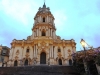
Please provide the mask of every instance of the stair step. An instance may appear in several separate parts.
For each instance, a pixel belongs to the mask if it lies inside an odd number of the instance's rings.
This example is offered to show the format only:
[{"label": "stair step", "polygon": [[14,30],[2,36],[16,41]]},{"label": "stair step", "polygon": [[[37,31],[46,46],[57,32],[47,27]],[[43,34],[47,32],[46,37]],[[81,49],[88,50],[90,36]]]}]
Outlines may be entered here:
[{"label": "stair step", "polygon": [[38,66],[31,66],[17,67],[0,67],[0,75],[80,75],[76,70],[76,69],[71,66],[49,66],[45,65],[47,66],[43,65],[45,66],[41,65],[43,66],[40,65]]}]

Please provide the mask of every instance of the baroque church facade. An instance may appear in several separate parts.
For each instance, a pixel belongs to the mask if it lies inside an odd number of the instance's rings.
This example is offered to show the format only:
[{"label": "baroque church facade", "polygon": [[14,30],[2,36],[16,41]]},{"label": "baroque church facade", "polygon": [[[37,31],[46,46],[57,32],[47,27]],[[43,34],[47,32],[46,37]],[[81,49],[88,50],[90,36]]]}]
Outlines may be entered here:
[{"label": "baroque church facade", "polygon": [[76,52],[76,44],[74,40],[73,39],[69,40],[67,40],[61,39],[61,37],[56,35],[56,29],[54,21],[55,19],[51,12],[50,11],[49,7],[46,7],[45,2],[43,6],[44,7],[40,7],[34,18],[34,22],[32,30],[32,35],[27,37],[27,39],[19,40],[14,39],[11,44],[11,48],[9,56],[9,59],[7,65],[12,66],[22,66],[29,65],[27,66],[38,65],[44,64],[47,65],[70,65],[72,62],[72,58],[71,54],[74,52]]}]

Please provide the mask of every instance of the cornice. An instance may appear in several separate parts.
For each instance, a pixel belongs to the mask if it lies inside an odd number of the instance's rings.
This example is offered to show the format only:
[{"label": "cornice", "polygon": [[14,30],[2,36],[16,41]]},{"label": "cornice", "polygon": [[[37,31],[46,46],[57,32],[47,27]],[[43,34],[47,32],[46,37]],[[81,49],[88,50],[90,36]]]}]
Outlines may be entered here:
[{"label": "cornice", "polygon": [[32,29],[32,31],[36,29],[37,28],[45,26],[46,27],[51,28],[55,30],[56,30],[55,26],[51,25],[53,24],[45,23],[37,23],[39,24],[35,24]]}]

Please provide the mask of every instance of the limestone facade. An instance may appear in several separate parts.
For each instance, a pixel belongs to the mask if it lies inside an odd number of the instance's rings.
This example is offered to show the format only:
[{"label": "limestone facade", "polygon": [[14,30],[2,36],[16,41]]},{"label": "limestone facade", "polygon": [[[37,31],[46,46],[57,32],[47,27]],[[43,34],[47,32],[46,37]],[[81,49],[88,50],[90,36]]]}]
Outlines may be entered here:
[{"label": "limestone facade", "polygon": [[56,29],[54,21],[55,19],[51,12],[50,11],[50,10],[47,6],[46,8],[45,2],[43,6],[44,7],[40,7],[34,18],[34,22],[32,30],[32,35],[28,36],[27,39],[19,40],[14,39],[11,44],[11,48],[9,56],[9,62],[7,64],[10,66],[18,66],[31,65],[29,66],[36,65],[44,64],[47,65],[69,65],[69,61],[70,63],[72,59],[71,54],[74,52],[76,52],[76,44],[74,40],[73,39],[69,40],[67,40],[61,39],[61,37],[56,35]]},{"label": "limestone facade", "polygon": [[5,68],[7,65],[8,60],[9,62],[9,54],[10,48],[9,48],[6,46],[4,46],[0,45],[0,67],[4,66]]}]

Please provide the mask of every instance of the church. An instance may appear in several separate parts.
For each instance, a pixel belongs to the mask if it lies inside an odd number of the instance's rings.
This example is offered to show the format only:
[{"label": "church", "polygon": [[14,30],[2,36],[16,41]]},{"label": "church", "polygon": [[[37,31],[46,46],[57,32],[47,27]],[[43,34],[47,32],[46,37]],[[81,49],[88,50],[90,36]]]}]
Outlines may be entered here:
[{"label": "church", "polygon": [[32,35],[28,36],[27,39],[18,40],[14,39],[11,43],[11,47],[8,61],[7,62],[7,66],[11,67],[16,66],[25,66],[42,65],[63,65],[67,66],[72,64],[73,60],[72,62],[72,53],[76,52],[76,44],[74,40],[73,39],[69,40],[61,39],[61,37],[56,35],[56,29],[54,21],[55,19],[52,13],[51,12],[49,7],[46,7],[45,2],[41,8],[40,6],[34,18],[34,23],[32,29]]}]

